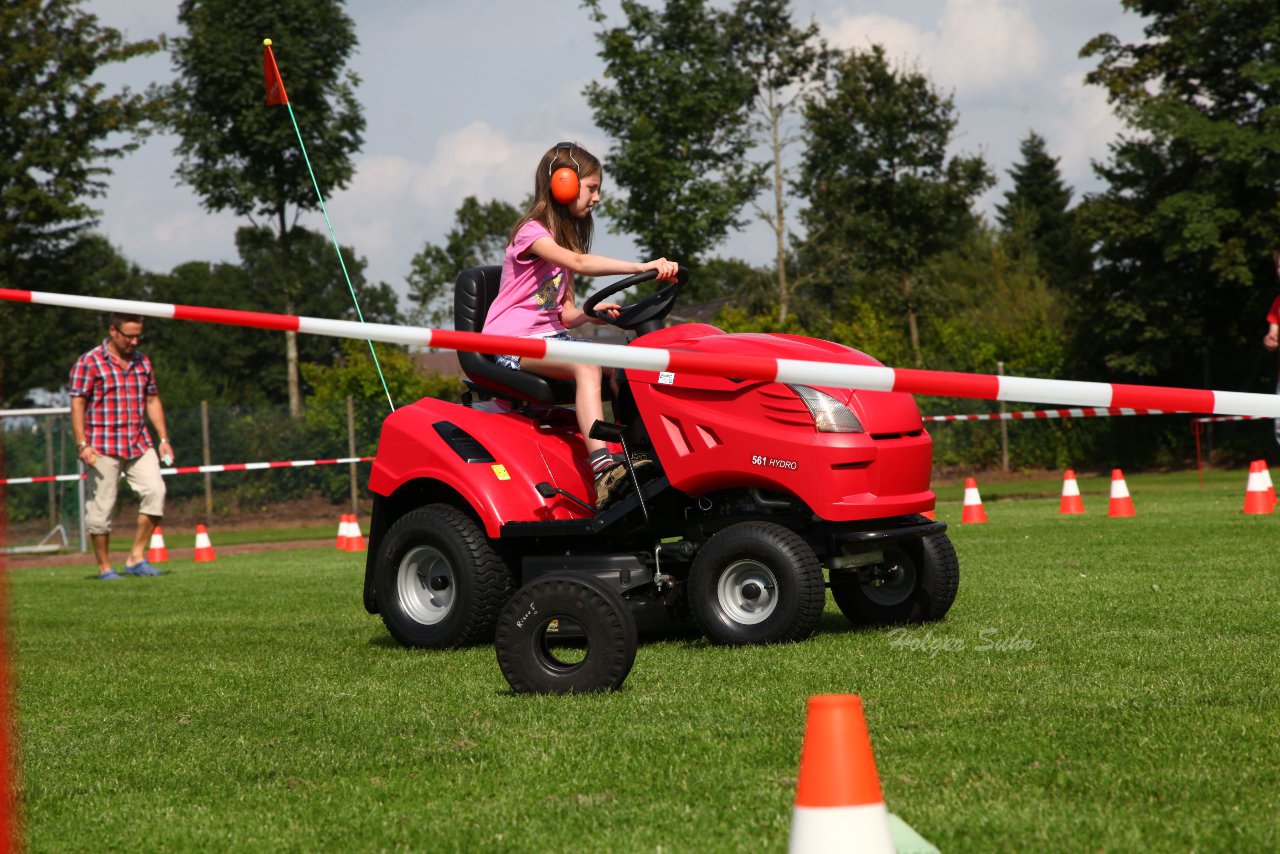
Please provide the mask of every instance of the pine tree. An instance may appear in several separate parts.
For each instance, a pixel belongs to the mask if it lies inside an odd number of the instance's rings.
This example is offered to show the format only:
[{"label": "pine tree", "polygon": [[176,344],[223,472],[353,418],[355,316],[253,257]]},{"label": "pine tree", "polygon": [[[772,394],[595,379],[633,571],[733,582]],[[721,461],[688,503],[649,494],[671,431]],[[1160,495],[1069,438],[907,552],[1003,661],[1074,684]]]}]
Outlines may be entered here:
[{"label": "pine tree", "polygon": [[1074,215],[1070,207],[1073,191],[1062,180],[1057,159],[1049,155],[1044,138],[1032,130],[1020,145],[1021,159],[1008,173],[1013,181],[1013,187],[1005,193],[1005,203],[997,207],[998,221],[1005,231],[1030,247],[1039,260],[1041,268],[1052,286],[1063,287],[1078,281],[1089,271],[1088,247],[1079,233]]}]

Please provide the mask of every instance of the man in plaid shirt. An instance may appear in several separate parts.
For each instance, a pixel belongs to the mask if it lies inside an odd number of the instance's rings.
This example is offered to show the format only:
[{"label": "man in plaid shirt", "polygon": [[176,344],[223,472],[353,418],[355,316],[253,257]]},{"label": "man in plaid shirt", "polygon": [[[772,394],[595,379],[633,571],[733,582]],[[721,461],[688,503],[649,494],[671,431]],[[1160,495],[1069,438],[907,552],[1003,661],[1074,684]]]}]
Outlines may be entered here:
[{"label": "man in plaid shirt", "polygon": [[88,497],[85,518],[98,566],[98,580],[120,579],[108,561],[111,524],[120,476],[124,476],[141,501],[135,537],[124,567],[126,575],[152,576],[161,574],[145,558],[151,535],[163,515],[165,487],[160,471],[160,459],[145,426],[144,413],[158,433],[160,453],[170,465],[174,454],[166,430],[164,414],[150,360],[136,348],[142,339],[143,324],[141,316],[113,313],[109,319],[108,336],[101,345],[80,356],[72,369],[70,386],[72,425],[80,460],[86,465]]}]

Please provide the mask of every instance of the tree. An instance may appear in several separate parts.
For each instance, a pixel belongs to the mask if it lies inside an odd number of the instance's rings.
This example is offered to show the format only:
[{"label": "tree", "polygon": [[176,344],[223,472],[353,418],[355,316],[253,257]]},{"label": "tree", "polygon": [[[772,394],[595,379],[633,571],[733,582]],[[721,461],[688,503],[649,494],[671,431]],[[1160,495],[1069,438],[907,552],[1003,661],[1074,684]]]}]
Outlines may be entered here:
[{"label": "tree", "polygon": [[[962,245],[937,257],[920,276],[947,285],[933,289],[939,300],[927,320],[929,365],[941,369],[993,374],[1002,363],[1007,373],[1043,377],[1063,376],[1066,355],[1065,306],[1058,291],[1047,281],[1035,252],[1022,251],[1021,235],[984,226],[975,229]],[[1009,432],[1009,458],[1018,466],[1070,465],[1069,449],[1078,448],[1078,427],[1067,421]],[[953,425],[935,436],[934,465],[1003,464],[1000,432],[987,425]],[[933,412],[955,412],[954,399],[936,398],[921,401],[922,408],[934,406]]]},{"label": "tree", "polygon": [[917,365],[923,364],[918,318],[929,294],[916,291],[916,275],[930,259],[958,245],[976,225],[971,203],[994,181],[981,157],[946,156],[956,122],[951,98],[940,95],[923,74],[891,68],[880,45],[866,52],[850,51],[840,60],[831,81],[805,103],[806,148],[796,188],[810,202],[802,217],[809,233],[802,246],[802,266],[817,289],[817,301],[828,306],[836,304],[849,281],[858,281],[878,292],[880,301],[906,318],[912,351]]},{"label": "tree", "polygon": [[1035,257],[1020,256],[1013,248],[1013,237],[980,226],[959,246],[936,257],[920,275],[947,284],[936,291],[943,296],[930,317],[930,330],[935,340],[931,362],[941,369],[994,374],[998,362],[1003,362],[1016,373],[1037,376],[1061,376],[1065,357],[1065,308],[1054,288],[1044,277]]},{"label": "tree", "polygon": [[[59,389],[67,385],[69,372],[76,358],[106,338],[105,315],[77,309],[0,302],[0,319],[4,324],[5,334],[0,335],[0,363],[3,367],[0,401],[16,401],[34,389]],[[98,297],[137,298],[144,293],[145,277],[136,266],[129,263],[101,235],[86,233],[54,255],[24,262],[20,286],[28,289]]]},{"label": "tree", "polygon": [[760,217],[769,225],[775,236],[775,272],[779,322],[785,322],[789,312],[791,290],[787,274],[787,169],[784,163],[785,150],[797,139],[788,124],[804,97],[824,79],[834,56],[821,38],[816,22],[801,30],[792,24],[790,13],[790,0],[739,0],[728,21],[734,60],[748,71],[755,84],[753,103],[754,115],[749,125],[756,141],[768,151],[766,166],[771,174],[772,210],[753,204]]},{"label": "tree", "polygon": [[437,328],[451,325],[453,313],[453,286],[459,272],[466,268],[488,264],[501,264],[510,232],[521,215],[520,211],[508,203],[496,199],[481,204],[475,196],[467,196],[455,213],[455,226],[447,233],[444,247],[428,243],[412,260],[408,280],[411,298],[417,305],[413,320]]},{"label": "tree", "polygon": [[[289,400],[284,362],[271,356],[279,350],[278,332],[225,325],[153,320],[147,322],[148,352],[156,361],[158,376],[166,384],[166,403],[193,405],[202,400],[220,400],[234,404],[280,403]],[[257,282],[277,280],[281,275],[276,237],[270,229],[245,227],[237,231],[236,240],[240,255],[240,264],[195,262],[184,263],[168,274],[151,276],[147,291],[153,300],[269,312],[276,310],[274,292],[255,286]],[[292,248],[291,271],[299,285],[297,313],[309,316],[354,320],[355,314],[347,285],[326,236],[297,227],[289,236]],[[342,249],[366,320],[373,322],[397,322],[395,295],[388,285],[367,286],[363,277],[364,263],[349,246]],[[341,356],[342,346],[338,339],[310,335],[299,337],[300,360],[328,366]],[[182,387],[177,389],[172,379],[179,379]]]},{"label": "tree", "polygon": [[[356,321],[355,301],[359,304],[364,321],[376,323],[395,323],[401,320],[394,291],[387,283],[368,284],[364,278],[365,260],[357,256],[353,247],[341,247],[355,302],[341,268],[336,262],[331,241],[325,235],[296,226],[284,236],[290,250],[287,257],[278,252],[279,237],[268,228],[240,228],[235,237],[246,279],[251,282],[290,279],[297,284],[296,309],[302,315]],[[297,343],[300,361],[329,365],[342,353],[341,340],[325,336],[302,336]]]},{"label": "tree", "polygon": [[[108,162],[135,149],[156,115],[154,96],[123,90],[112,92],[94,78],[103,67],[159,51],[159,41],[128,42],[118,30],[102,26],[74,0],[10,0],[0,10],[0,41],[5,47],[4,63],[0,63],[0,286],[84,293],[96,268],[80,263],[86,253],[114,257],[106,266],[118,274],[113,250],[98,238],[77,247],[98,215],[91,202],[105,193]],[[0,305],[0,326],[7,330],[23,330],[23,335],[0,335],[0,404],[56,379],[43,369],[68,355],[65,345],[33,352],[33,339],[66,340],[68,312]],[[72,327],[84,333],[97,326],[97,320],[86,315],[82,322],[72,321]],[[57,366],[62,384],[69,365]]]},{"label": "tree", "polygon": [[1071,206],[1072,190],[1062,181],[1057,159],[1048,154],[1044,138],[1033,131],[1021,142],[1020,151],[1022,160],[1009,170],[1014,185],[1005,194],[1005,202],[997,207],[999,224],[1010,234],[1024,240],[1034,252],[1050,282],[1060,288],[1079,281],[1088,274],[1091,261],[1088,246],[1080,233]]},{"label": "tree", "polygon": [[[246,4],[233,0],[182,0],[178,17],[189,35],[174,40],[174,61],[180,77],[170,90],[170,124],[180,136],[178,177],[196,189],[209,211],[230,210],[258,226],[257,217],[265,218],[276,235],[279,278],[274,280],[284,312],[293,314],[302,289],[293,269],[291,235],[299,213],[320,207],[287,111],[265,105],[260,45],[269,35],[279,47],[278,62],[294,112],[302,129],[317,182],[325,193],[346,187],[354,171],[350,156],[361,146],[364,121],[353,92],[359,78],[342,68],[356,47],[354,27],[338,0],[281,0],[266,4]],[[286,333],[286,373],[291,414],[300,417],[302,400],[297,368],[298,348],[296,333]]]},{"label": "tree", "polygon": [[[733,228],[742,226],[741,209],[759,192],[762,169],[747,162],[746,153],[751,144],[748,113],[754,86],[748,70],[731,59],[733,47],[725,24],[728,14],[711,8],[705,0],[668,0],[659,12],[635,0],[621,0],[626,26],[603,28],[597,35],[608,83],[592,82],[584,90],[598,126],[613,139],[606,166],[610,177],[626,191],[626,199],[606,197],[602,207],[617,231],[635,234],[645,256],[665,256],[692,267]],[[603,27],[606,20],[597,0],[584,0],[595,21]]]},{"label": "tree", "polygon": [[1111,147],[1108,161],[1094,166],[1108,187],[1082,204],[1084,221],[1097,248],[1097,271],[1076,293],[1077,352],[1087,369],[1158,378],[1173,384],[1241,387],[1240,367],[1250,363],[1264,329],[1261,319],[1275,285],[1270,257],[1280,231],[1280,17],[1268,0],[1204,0],[1195,4],[1123,0],[1124,7],[1148,19],[1142,41],[1127,45],[1108,33],[1092,39],[1080,52],[1099,61],[1086,80],[1102,87],[1129,129]]},{"label": "tree", "polygon": [[[341,344],[341,358],[330,366],[307,364],[303,366],[304,377],[311,388],[314,405],[309,406],[303,420],[303,433],[310,437],[307,447],[340,449],[346,453],[347,417],[346,397],[352,397],[356,455],[369,456],[375,455],[382,422],[387,414],[383,381],[394,399],[402,405],[427,397],[455,400],[465,387],[459,378],[436,373],[424,375],[415,365],[412,357],[404,347],[377,343],[377,367],[365,343],[346,339]],[[349,474],[346,466],[317,467],[317,485],[331,500],[340,501],[349,493]],[[342,444],[335,444],[339,437],[343,438]]]},{"label": "tree", "polygon": [[[147,340],[145,351],[152,357],[167,410],[197,407],[202,400],[259,406],[284,399],[284,364],[272,355],[278,352],[278,339],[271,333],[244,327],[217,324],[149,319],[146,325]],[[156,301],[267,312],[275,309],[270,293],[254,287],[244,268],[238,264],[195,261],[180,264],[170,272],[148,275],[147,297]]]}]

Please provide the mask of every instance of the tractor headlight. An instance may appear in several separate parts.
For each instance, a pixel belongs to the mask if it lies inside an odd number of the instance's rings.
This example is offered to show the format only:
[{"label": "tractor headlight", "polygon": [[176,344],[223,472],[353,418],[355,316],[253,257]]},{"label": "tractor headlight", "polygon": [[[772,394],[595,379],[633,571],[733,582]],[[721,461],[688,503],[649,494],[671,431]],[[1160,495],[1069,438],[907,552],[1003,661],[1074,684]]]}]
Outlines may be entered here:
[{"label": "tractor headlight", "polygon": [[828,394],[807,386],[799,385],[788,385],[805,404],[813,419],[815,427],[819,432],[846,433],[863,433],[864,429],[857,417],[850,409]]}]

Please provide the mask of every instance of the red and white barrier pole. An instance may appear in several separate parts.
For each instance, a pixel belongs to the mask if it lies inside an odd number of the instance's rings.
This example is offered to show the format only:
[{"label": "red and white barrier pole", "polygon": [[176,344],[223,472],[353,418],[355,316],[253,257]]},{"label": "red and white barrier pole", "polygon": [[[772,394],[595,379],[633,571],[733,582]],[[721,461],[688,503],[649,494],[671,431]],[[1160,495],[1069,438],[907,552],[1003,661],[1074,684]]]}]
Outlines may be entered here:
[{"label": "red and white barrier pole", "polygon": [[647,347],[641,338],[634,346],[610,345],[581,341],[553,341],[447,330],[425,330],[389,325],[234,310],[0,288],[0,299],[18,302],[240,326],[400,344],[578,362],[643,371],[739,377],[744,379],[976,399],[1018,401],[1098,408],[1151,409],[1280,418],[1280,395],[1092,382],[853,365],[742,355],[712,355]]}]

